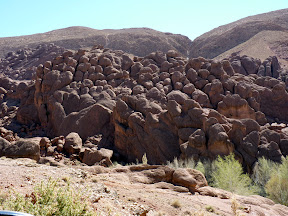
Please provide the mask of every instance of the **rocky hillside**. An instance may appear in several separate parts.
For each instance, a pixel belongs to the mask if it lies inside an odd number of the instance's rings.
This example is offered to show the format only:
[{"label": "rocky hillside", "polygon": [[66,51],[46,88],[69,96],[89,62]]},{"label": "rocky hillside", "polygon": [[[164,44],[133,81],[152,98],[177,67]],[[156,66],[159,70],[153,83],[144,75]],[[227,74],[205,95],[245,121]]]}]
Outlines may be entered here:
[{"label": "rocky hillside", "polygon": [[64,47],[66,49],[78,50],[80,48],[89,48],[95,45],[102,45],[106,48],[111,48],[115,50],[120,50],[140,56],[145,56],[156,50],[166,52],[171,49],[176,50],[184,56],[188,56],[188,48],[191,44],[191,40],[185,36],[177,34],[165,33],[146,28],[137,28],[114,30],[100,30],[84,27],[68,27],[70,28],[61,29],[39,34],[35,34],[26,36],[0,38],[0,57],[4,57],[6,53],[27,47],[30,48],[36,48],[39,44],[48,43],[46,44],[53,43],[58,46]]},{"label": "rocky hillside", "polygon": [[231,49],[229,52],[239,52],[239,54],[245,54],[253,57],[260,58],[263,60],[271,55],[275,55],[276,54],[279,59],[287,60],[287,36],[286,36],[288,28],[288,9],[280,10],[248,17],[229,24],[218,27],[200,36],[193,41],[190,53],[190,57],[195,57],[202,56],[206,58],[213,58]]},{"label": "rocky hillside", "polygon": [[283,68],[287,68],[288,64],[288,57],[287,53],[288,47],[287,48],[288,42],[288,32],[284,31],[261,31],[251,38],[243,43],[238,45],[219,55],[214,59],[221,59],[226,58],[234,54],[252,56],[255,58],[258,58],[263,61],[269,56],[277,56],[279,61]]},{"label": "rocky hillside", "polygon": [[64,52],[64,48],[57,46],[53,44],[41,44],[34,48],[26,48],[20,49],[14,52],[12,51],[6,54],[5,58],[0,59],[0,74],[10,78],[14,80],[30,80],[35,79],[35,73],[37,66],[41,63],[54,58]]},{"label": "rocky hillside", "polygon": [[[110,158],[130,162],[141,161],[145,153],[151,164],[162,164],[177,157],[184,159],[192,157],[196,159],[207,158],[213,159],[218,155],[226,155],[233,151],[249,171],[260,156],[264,156],[275,161],[280,161],[282,155],[286,156],[288,152],[288,137],[286,125],[288,114],[288,96],[285,83],[278,79],[281,71],[276,57],[269,58],[263,62],[246,56],[241,57],[237,56],[227,60],[217,61],[201,58],[193,58],[188,60],[172,49],[166,53],[154,52],[142,58],[122,52],[95,47],[91,50],[65,51],[60,55],[38,66],[36,72],[36,82],[19,82],[5,77],[1,77],[1,125],[13,131],[2,130],[2,137],[12,143],[16,141],[18,148],[25,149],[26,144],[18,140],[20,136],[48,136],[49,138],[38,139],[38,147],[32,147],[39,157],[39,147],[43,155],[53,155],[56,159],[65,155],[91,165],[96,163],[111,164]],[[1,149],[3,155],[11,155],[10,147]]]}]

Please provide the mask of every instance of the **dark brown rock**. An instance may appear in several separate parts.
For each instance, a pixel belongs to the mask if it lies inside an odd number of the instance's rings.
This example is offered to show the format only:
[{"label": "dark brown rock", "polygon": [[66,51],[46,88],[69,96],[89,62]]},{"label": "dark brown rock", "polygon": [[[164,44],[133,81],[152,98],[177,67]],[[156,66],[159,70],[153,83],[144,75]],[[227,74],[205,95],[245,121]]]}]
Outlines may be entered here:
[{"label": "dark brown rock", "polygon": [[33,159],[37,161],[40,159],[40,147],[39,142],[35,142],[32,140],[26,139],[22,139],[18,141],[17,141],[13,144],[8,146],[4,151],[5,151],[5,155],[6,157],[19,158],[29,158]]}]

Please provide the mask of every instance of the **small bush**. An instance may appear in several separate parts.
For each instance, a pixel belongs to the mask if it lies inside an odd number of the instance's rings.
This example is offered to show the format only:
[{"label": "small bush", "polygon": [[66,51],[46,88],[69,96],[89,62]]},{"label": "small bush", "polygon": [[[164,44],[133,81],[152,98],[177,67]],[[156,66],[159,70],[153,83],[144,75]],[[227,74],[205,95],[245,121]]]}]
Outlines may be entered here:
[{"label": "small bush", "polygon": [[142,157],[142,164],[147,165],[148,163],[148,161],[146,153],[144,153],[144,155]]},{"label": "small bush", "polygon": [[215,209],[211,206],[205,206],[205,210],[208,212],[212,212],[211,213],[215,212]]},{"label": "small bush", "polygon": [[282,159],[282,164],[279,165],[278,168],[274,169],[270,179],[267,183],[265,187],[267,193],[269,198],[270,198],[276,202],[288,206],[288,157]]},{"label": "small bush", "polygon": [[234,216],[238,216],[238,209],[240,206],[235,197],[232,197],[231,202],[231,209],[233,213]]},{"label": "small bush", "polygon": [[170,204],[175,208],[180,208],[181,206],[181,202],[180,204],[179,200],[175,200]]},{"label": "small bush", "polygon": [[256,192],[256,187],[252,185],[252,181],[249,176],[243,173],[243,169],[241,165],[234,157],[235,156],[231,154],[222,158],[222,157],[218,156],[217,160],[215,162],[215,169],[212,173],[212,185],[215,187],[223,189],[231,192],[234,193],[242,195],[248,195],[255,194]]},{"label": "small bush", "polygon": [[24,196],[14,192],[10,194],[3,200],[1,204],[1,208],[7,210],[17,211],[29,213],[34,215],[47,216],[57,215],[66,216],[72,216],[81,215],[85,216],[92,215],[94,214],[88,208],[88,204],[84,197],[76,193],[72,188],[68,182],[64,188],[57,186],[57,181],[50,180],[45,184],[42,182],[40,185],[36,186],[34,190],[31,194]]}]

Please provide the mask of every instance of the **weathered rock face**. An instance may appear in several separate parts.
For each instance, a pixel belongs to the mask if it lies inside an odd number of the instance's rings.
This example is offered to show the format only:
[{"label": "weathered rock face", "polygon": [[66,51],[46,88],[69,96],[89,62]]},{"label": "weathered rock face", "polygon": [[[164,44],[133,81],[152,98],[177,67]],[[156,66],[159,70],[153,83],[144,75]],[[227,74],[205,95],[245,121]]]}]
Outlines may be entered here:
[{"label": "weathered rock face", "polygon": [[[27,124],[37,120],[30,114],[37,113],[37,119],[50,137],[64,136],[48,149],[50,155],[57,151],[79,156],[80,160],[88,164],[102,163],[109,167],[111,155],[100,150],[111,149],[115,158],[129,162],[141,161],[145,152],[149,163],[160,164],[178,157],[185,159],[192,157],[196,159],[207,158],[213,159],[219,155],[227,155],[233,152],[237,154],[248,168],[252,167],[258,157],[264,156],[275,161],[279,161],[282,155],[287,154],[286,142],[288,135],[266,122],[279,121],[287,121],[288,96],[283,82],[269,76],[258,76],[255,72],[261,67],[262,63],[247,57],[243,62],[243,70],[252,72],[245,74],[238,73],[232,63],[228,59],[218,62],[201,58],[185,59],[174,51],[152,53],[142,58],[129,55],[121,51],[115,51],[95,47],[91,50],[66,51],[61,55],[38,66],[36,72],[37,76],[35,86],[22,84],[10,88],[10,94],[6,89],[10,80],[1,83],[3,87],[2,93],[4,99],[11,97],[18,98],[23,96],[17,117],[18,121]],[[76,132],[78,138],[84,141],[68,143],[72,132]],[[27,95],[20,94],[22,88],[28,91]]]}]

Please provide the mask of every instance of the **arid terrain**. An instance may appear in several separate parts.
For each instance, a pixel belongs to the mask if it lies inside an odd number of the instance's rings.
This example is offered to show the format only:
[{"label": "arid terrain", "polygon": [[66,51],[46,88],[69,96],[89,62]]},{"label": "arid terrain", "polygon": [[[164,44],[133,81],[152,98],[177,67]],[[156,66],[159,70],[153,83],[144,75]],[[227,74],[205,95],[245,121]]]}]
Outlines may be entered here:
[{"label": "arid terrain", "polygon": [[192,41],[188,37],[178,34],[165,33],[146,28],[136,28],[116,30],[111,29],[103,30],[98,30],[90,28],[78,26],[62,29],[56,30],[44,33],[24,36],[0,38],[0,57],[4,57],[9,52],[21,49],[25,47],[34,48],[41,44],[48,44],[52,43],[67,49],[77,50],[81,48],[90,48],[95,45],[99,45],[116,50],[122,50],[125,52],[140,56],[144,56],[156,50],[166,52],[171,49],[176,50],[184,56],[188,56],[188,49]]},{"label": "arid terrain", "polygon": [[287,66],[287,37],[285,37],[287,30],[288,10],[286,9],[280,10],[248,17],[239,20],[219,27],[212,30],[196,38],[191,45],[190,57],[196,57],[201,56],[207,58],[214,58],[225,53],[225,55],[235,52],[241,55],[248,55],[255,58],[259,58],[262,60],[273,54],[278,57],[279,61],[283,60]]},{"label": "arid terrain", "polygon": [[[28,196],[35,185],[52,177],[64,185],[69,181],[77,190],[84,191],[99,215],[236,215],[232,207],[237,204],[238,215],[288,215],[288,208],[258,195],[242,196],[208,186],[207,180],[201,172],[190,168],[173,168],[167,165],[174,160],[201,162],[232,154],[248,176],[252,175],[261,158],[280,164],[288,154],[288,80],[286,47],[287,41],[285,28],[287,9],[246,18],[211,31],[197,38],[193,43],[185,36],[160,32],[150,29],[97,30],[83,27],[74,27],[28,36],[0,38],[1,55],[0,66],[0,187],[3,194],[12,189]],[[223,42],[227,37],[232,42],[223,47]],[[248,35],[242,34],[243,28]]]},{"label": "arid terrain", "polygon": [[54,166],[47,164],[40,164],[30,159],[14,159],[0,158],[0,174],[1,176],[0,187],[2,195],[13,190],[19,193],[29,195],[35,185],[40,184],[41,181],[46,182],[51,178],[59,181],[59,185],[65,185],[68,180],[77,190],[82,191],[84,195],[88,197],[98,215],[143,215],[152,216],[165,215],[169,216],[176,215],[233,215],[232,207],[232,202],[237,202],[240,208],[237,210],[238,214],[245,215],[279,215],[284,216],[288,214],[288,208],[277,204],[266,198],[254,195],[249,197],[241,196],[217,189],[209,188],[204,187],[202,191],[192,195],[187,188],[175,185],[165,182],[158,182],[140,169],[145,165],[137,165],[138,171],[130,171],[128,167],[117,166],[113,168],[106,168],[98,166],[92,167],[54,164]]}]

